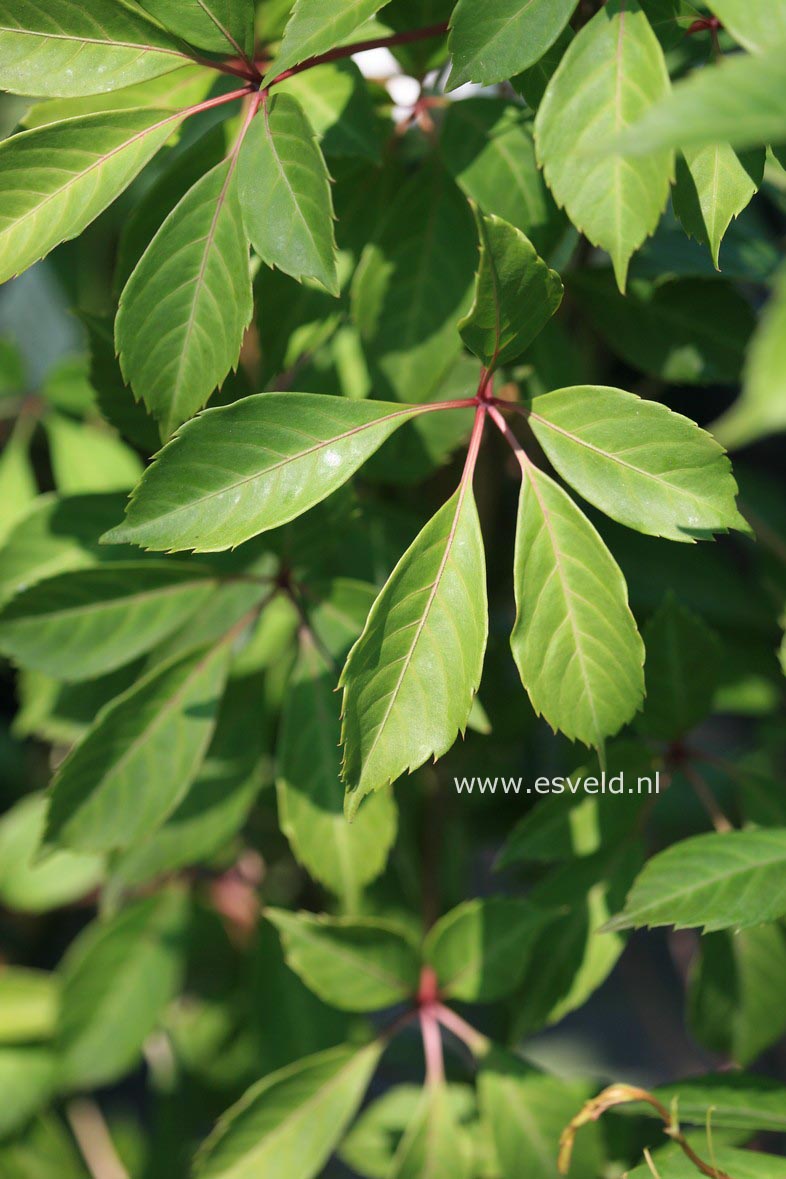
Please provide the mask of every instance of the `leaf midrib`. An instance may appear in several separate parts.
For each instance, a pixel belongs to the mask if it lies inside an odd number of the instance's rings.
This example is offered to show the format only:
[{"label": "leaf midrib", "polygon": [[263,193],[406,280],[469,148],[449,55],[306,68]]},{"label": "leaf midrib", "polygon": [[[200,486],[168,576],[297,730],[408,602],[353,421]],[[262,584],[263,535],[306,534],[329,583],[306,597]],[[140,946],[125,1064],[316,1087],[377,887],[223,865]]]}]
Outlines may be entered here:
[{"label": "leaf midrib", "polygon": [[666,488],[672,493],[689,498],[705,507],[708,502],[699,495],[688,488],[676,485],[659,475],[636,466],[611,452],[604,450],[566,429],[543,417],[533,410],[528,410],[529,416],[545,427],[567,438],[574,443],[588,449],[603,459],[615,463],[632,471],[637,475],[645,477]]}]

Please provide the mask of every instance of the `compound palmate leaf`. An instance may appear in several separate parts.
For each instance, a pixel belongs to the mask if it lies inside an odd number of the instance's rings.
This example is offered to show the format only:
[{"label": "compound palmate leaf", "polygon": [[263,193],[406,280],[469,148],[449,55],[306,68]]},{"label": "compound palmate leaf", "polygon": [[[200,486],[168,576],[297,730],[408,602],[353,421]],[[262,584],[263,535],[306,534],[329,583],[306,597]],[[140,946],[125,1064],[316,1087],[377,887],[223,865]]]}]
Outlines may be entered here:
[{"label": "compound palmate leaf", "polygon": [[723,449],[693,422],[661,405],[614,388],[579,386],[555,391],[535,399],[528,414],[532,429],[557,472],[588,501],[622,524],[642,532],[690,543],[733,528],[749,530],[735,505],[737,487]]},{"label": "compound palmate leaf", "polygon": [[424,528],[400,560],[372,608],[365,629],[350,653],[339,683],[344,688],[342,739],[344,746],[343,776],[347,786],[346,811],[352,817],[363,797],[447,751],[466,725],[480,680],[488,630],[485,554],[476,505],[469,482],[465,481]]},{"label": "compound palmate leaf", "polygon": [[15,276],[49,253],[59,243],[77,236],[125,189],[174,131],[182,116],[164,110],[146,109],[108,112],[82,116],[13,136],[0,143],[0,283]]},{"label": "compound palmate leaf", "polygon": [[563,289],[559,275],[545,264],[524,234],[498,217],[479,214],[477,218],[481,244],[480,263],[474,305],[459,326],[464,341],[490,371],[516,359],[539,333],[561,304]]},{"label": "compound palmate leaf", "polygon": [[573,40],[549,84],[539,108],[535,124],[536,146],[546,180],[556,199],[586,236],[611,254],[619,287],[624,292],[629,261],[633,253],[656,227],[667,200],[672,169],[672,154],[662,150],[637,161],[609,153],[611,141],[668,93],[670,82],[662,50],[637,0],[609,0]]},{"label": "compound palmate leaf", "polygon": [[228,54],[233,50],[240,55],[246,48],[253,28],[254,10],[253,0],[158,0],[141,0],[143,7],[168,29],[191,44],[212,52]]},{"label": "compound palmate leaf", "polygon": [[638,928],[644,926],[674,925],[678,928],[701,926],[708,932],[729,928],[740,929],[779,919],[786,913],[786,830],[773,828],[700,835],[675,844],[651,859],[633,885],[621,914],[608,924],[608,928]]},{"label": "compound palmate leaf", "polygon": [[279,52],[264,79],[265,86],[285,71],[309,58],[322,54],[340,43],[350,36],[390,0],[341,0],[341,4],[326,4],[324,0],[296,0]]},{"label": "compound palmate leaf", "polygon": [[99,714],[93,727],[62,763],[53,782],[46,834],[46,842],[85,851],[101,851],[129,846],[162,823],[185,794],[198,771],[212,735],[228,669],[228,653],[225,645],[184,655],[155,668],[107,706]]},{"label": "compound palmate leaf", "polygon": [[310,1179],[319,1174],[360,1103],[381,1054],[383,1042],[375,1041],[363,1048],[342,1045],[303,1059],[264,1078],[249,1090],[222,1118],[197,1157],[194,1174],[200,1179],[256,1179],[263,1175],[268,1179]]},{"label": "compound palmate leaf", "polygon": [[169,215],[137,266],[123,292],[116,322],[116,344],[124,377],[160,423],[165,437],[200,408],[238,360],[244,334],[254,312],[248,244],[243,228],[237,186],[235,154],[202,177]]},{"label": "compound palmate leaf", "polygon": [[452,89],[470,81],[486,85],[506,80],[538,62],[563,31],[576,5],[576,0],[486,0],[480,7],[471,0],[460,0],[451,19],[451,35],[449,45],[453,58],[453,66],[448,85]]},{"label": "compound palmate leaf", "polygon": [[66,681],[82,681],[100,676],[135,659],[184,623],[208,599],[214,585],[206,571],[175,564],[113,564],[108,566],[65,573],[23,591],[0,611],[0,651],[22,665]]},{"label": "compound palmate leaf", "polygon": [[126,521],[103,538],[105,543],[133,543],[155,550],[181,550],[218,551],[235,546],[255,535],[294,519],[342,485],[393,431],[420,412],[420,408],[314,394],[272,393],[252,396],[225,407],[208,410],[182,428],[144,475],[128,506]]},{"label": "compound palmate leaf", "polygon": [[176,69],[189,61],[184,47],[139,11],[116,0],[92,0],[88,3],[75,3],[71,0],[49,0],[44,4],[31,0],[0,0],[0,88],[15,94],[43,97],[68,97],[97,94],[118,89]]},{"label": "compound palmate leaf", "polygon": [[365,1012],[392,1006],[412,998],[417,990],[420,967],[419,952],[405,928],[381,919],[316,917],[310,914],[268,909],[265,915],[279,932],[288,964],[321,999],[343,1010]]},{"label": "compound palmate leaf", "polygon": [[332,294],[339,294],[330,179],[322,152],[303,108],[291,94],[278,93],[263,102],[263,109],[249,129],[240,152],[238,173],[240,200],[245,227],[254,249],[267,265],[278,268],[297,279],[315,278]]},{"label": "compound palmate leaf", "polygon": [[535,711],[570,738],[598,747],[631,719],[644,697],[644,648],[628,605],[627,589],[622,573],[595,528],[567,494],[551,478],[525,459],[522,465],[522,482],[514,563],[517,616],[511,639],[513,655]]}]

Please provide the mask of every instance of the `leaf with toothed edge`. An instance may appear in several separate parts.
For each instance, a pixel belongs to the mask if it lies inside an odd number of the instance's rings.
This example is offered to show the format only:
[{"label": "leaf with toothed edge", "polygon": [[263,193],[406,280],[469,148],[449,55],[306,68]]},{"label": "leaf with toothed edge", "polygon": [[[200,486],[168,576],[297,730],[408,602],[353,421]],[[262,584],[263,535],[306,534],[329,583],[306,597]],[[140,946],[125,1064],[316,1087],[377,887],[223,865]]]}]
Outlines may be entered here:
[{"label": "leaf with toothed edge", "polygon": [[[280,827],[298,860],[314,878],[341,897],[345,905],[356,907],[363,887],[382,872],[397,832],[397,812],[392,790],[379,791],[362,809],[353,824],[347,824],[343,812],[344,787],[341,780],[340,701],[335,692],[336,673],[310,634],[300,636],[299,654],[283,705],[278,745],[276,786]],[[358,633],[374,597],[372,586],[372,594],[364,604],[363,618],[337,653],[341,657]]]},{"label": "leaf with toothed edge", "polygon": [[583,497],[613,519],[643,533],[689,543],[732,529],[751,532],[736,506],[737,486],[723,448],[695,423],[663,406],[622,390],[599,386],[579,386],[557,390],[534,399],[528,412],[529,423],[545,453],[561,477]]},{"label": "leaf with toothed edge", "polygon": [[498,217],[485,215],[476,209],[481,248],[474,304],[468,314],[458,325],[465,344],[491,370],[515,360],[522,354],[556,311],[561,303],[563,288],[559,275],[545,264],[524,234]]},{"label": "leaf with toothed edge", "polygon": [[667,202],[673,166],[671,152],[663,150],[635,162],[608,151],[612,140],[652,108],[669,93],[670,83],[663,51],[637,0],[610,0],[575,36],[548,85],[534,122],[537,156],[556,201],[591,242],[611,253],[618,285],[624,293],[629,260],[635,251],[655,229]]},{"label": "leaf with toothed edge", "polygon": [[184,425],[148,469],[130,498],[125,522],[102,537],[103,544],[132,543],[154,550],[215,552],[237,546],[252,537],[296,518],[340,487],[395,430],[420,412],[423,408],[305,393],[256,394],[225,407],[210,409]]},{"label": "leaf with toothed edge", "polygon": [[194,1169],[195,1179],[257,1179],[262,1175],[277,1179],[309,1179],[321,1173],[324,1165],[359,1107],[383,1051],[384,1040],[377,1040],[362,1048],[346,1044],[309,1056],[266,1076],[255,1084],[223,1115],[197,1155]]},{"label": "leaf with toothed edge", "polygon": [[192,45],[205,50],[226,55],[233,52],[239,56],[253,46],[254,0],[195,0],[184,4],[182,0],[140,0],[142,6],[166,28]]},{"label": "leaf with toothed edge", "polygon": [[290,93],[278,93],[263,101],[260,113],[249,128],[240,151],[238,167],[238,182],[243,221],[254,250],[267,265],[277,268],[297,279],[315,278],[332,294],[338,297],[339,287],[333,206],[329,175],[323,154],[304,110]]},{"label": "leaf with toothed edge", "polygon": [[514,585],[518,612],[511,638],[511,647],[519,672],[535,711],[568,737],[598,748],[634,716],[644,698],[644,647],[628,604],[627,589],[622,572],[594,527],[569,496],[551,478],[524,459],[514,562]]},{"label": "leaf with toothed edge", "polygon": [[456,492],[432,518],[400,560],[372,608],[365,629],[349,655],[338,685],[344,689],[342,737],[344,748],[343,775],[347,788],[345,808],[349,818],[355,813],[363,797],[422,765],[430,757],[438,758],[448,750],[465,726],[480,682],[488,629],[488,616],[484,548],[473,492],[466,477]]},{"label": "leaf with toothed edge", "polygon": [[243,231],[234,155],[208,172],[190,189],[165,221],[137,265],[122,294],[114,332],[122,373],[134,392],[160,422],[165,437],[199,410],[238,362],[244,335],[254,313],[248,242]]},{"label": "leaf with toothed edge", "polygon": [[86,851],[103,851],[127,847],[160,825],[180,802],[198,772],[214,730],[217,712],[228,673],[229,654],[226,643],[218,643],[212,648],[177,657],[153,669],[105,707],[83,739],[60,765],[52,785],[45,843]]},{"label": "leaf with toothed edge", "polygon": [[377,1011],[413,999],[417,992],[420,973],[420,957],[417,945],[405,927],[390,921],[375,918],[318,916],[305,912],[294,913],[281,909],[266,909],[265,916],[279,932],[287,963],[322,1000],[342,1010],[357,1012]]},{"label": "leaf with toothed edge", "polygon": [[505,81],[538,62],[564,30],[577,4],[576,0],[486,0],[480,7],[471,0],[459,0],[452,17],[449,47],[453,60],[453,67],[448,82],[448,89],[455,89],[468,82],[484,85]]},{"label": "leaf with toothed edge", "polygon": [[190,63],[187,48],[135,8],[112,0],[90,0],[90,4],[76,4],[69,0],[47,0],[45,5],[32,0],[0,0],[0,89],[17,94],[40,97],[70,97],[108,92],[167,73]]},{"label": "leaf with toothed edge", "polygon": [[263,85],[267,86],[279,75],[305,60],[329,51],[347,39],[390,0],[341,0],[340,4],[327,4],[322,0],[295,0],[278,54],[263,80]]},{"label": "leaf with toothed edge", "polygon": [[31,668],[68,683],[96,678],[131,662],[188,621],[189,617],[208,600],[216,585],[209,571],[180,563],[113,564],[64,573],[24,589],[0,610],[0,650],[25,668]]},{"label": "leaf with toothed edge", "polygon": [[184,116],[152,108],[85,115],[8,137],[0,146],[0,283],[7,281],[47,255],[55,246],[78,235],[119,196],[174,132]]},{"label": "leaf with toothed edge", "polygon": [[729,929],[742,929],[777,920],[786,915],[786,829],[771,828],[699,835],[677,843],[652,858],[636,880],[627,898],[623,912],[609,922],[606,929],[621,929],[672,925],[678,928],[701,927],[707,932]]}]

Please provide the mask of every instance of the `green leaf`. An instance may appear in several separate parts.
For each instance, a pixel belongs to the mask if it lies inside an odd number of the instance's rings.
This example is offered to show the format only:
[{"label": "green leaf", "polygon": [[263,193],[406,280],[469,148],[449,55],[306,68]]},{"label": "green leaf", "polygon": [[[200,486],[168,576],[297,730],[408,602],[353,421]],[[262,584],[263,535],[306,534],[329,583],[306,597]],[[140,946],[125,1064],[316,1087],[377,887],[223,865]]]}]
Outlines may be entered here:
[{"label": "green leaf", "polygon": [[0,1143],[0,1164],[3,1169],[5,1179],[29,1179],[30,1175],[38,1179],[88,1179],[88,1173],[70,1135],[55,1114],[51,1113],[37,1118],[19,1134]]},{"label": "green leaf", "polygon": [[102,851],[130,845],[161,824],[183,798],[199,770],[215,724],[216,713],[227,675],[228,654],[225,643],[178,658],[154,669],[109,704],[99,714],[93,727],[60,766],[53,783],[46,835],[47,842],[83,851]]},{"label": "green leaf", "polygon": [[323,0],[295,0],[291,16],[287,24],[278,54],[263,80],[263,85],[267,86],[283,72],[308,59],[322,54],[340,44],[348,38],[390,0],[342,0],[341,4],[326,7]]},{"label": "green leaf", "polygon": [[775,44],[786,42],[786,3],[782,0],[770,0],[766,6],[752,4],[745,0],[709,0],[708,6],[720,20],[726,30],[745,48],[753,52],[764,52]]},{"label": "green leaf", "polygon": [[543,328],[561,304],[563,288],[559,275],[547,267],[525,235],[499,218],[478,212],[477,218],[481,244],[479,269],[474,303],[468,314],[458,325],[466,346],[479,357],[489,371],[516,360]]},{"label": "green leaf", "polygon": [[57,490],[64,495],[75,495],[122,490],[128,491],[139,479],[143,470],[143,465],[138,455],[110,430],[103,426],[79,422],[64,414],[51,412],[43,420],[49,444],[52,469]]},{"label": "green leaf", "polygon": [[[742,1073],[718,1073],[657,1087],[653,1093],[670,1108],[675,1100],[681,1124],[707,1125],[707,1113],[711,1108],[713,1128],[725,1129],[754,1130],[781,1133],[786,1129],[786,1087],[766,1077]],[[651,1107],[643,1105],[634,1107],[638,1115],[655,1116]],[[705,945],[714,940],[714,936],[701,942]]]},{"label": "green leaf", "polygon": [[451,103],[446,112],[440,135],[440,151],[446,166],[463,191],[478,204],[484,213],[498,216],[526,234],[545,257],[552,250],[566,226],[565,218],[557,209],[544,182],[536,161],[531,118],[515,104],[499,99],[480,97]]},{"label": "green leaf", "polygon": [[[743,1066],[750,1064],[780,1039],[786,1030],[786,1013],[783,1002],[782,980],[786,965],[786,940],[780,925],[766,925],[732,934],[723,931],[701,938],[699,955],[692,968],[688,998],[688,1013],[691,1030],[698,1041],[708,1049]],[[786,1114],[786,1104],[781,1093],[781,1107]]]},{"label": "green leaf", "polygon": [[731,222],[745,209],[761,185],[764,171],[765,155],[763,148],[738,155],[728,144],[723,143],[688,149],[677,157],[676,181],[672,196],[674,210],[686,232],[699,241],[709,245],[715,268],[719,270],[719,252],[722,239]]},{"label": "green leaf", "polygon": [[174,70],[188,62],[188,56],[178,42],[132,7],[109,0],[91,0],[89,5],[74,4],[69,0],[48,0],[44,7],[32,0],[0,0],[0,88],[15,94],[60,97],[96,94],[115,90]]},{"label": "green leaf", "polygon": [[[180,66],[171,73],[103,94],[68,98],[57,98],[36,102],[26,113],[20,123],[21,128],[28,130],[99,112],[150,108],[174,113],[202,102],[207,96],[215,82],[215,72],[206,66],[190,64]],[[179,132],[174,130],[173,139],[177,140]]]},{"label": "green leaf", "polygon": [[459,0],[452,17],[449,47],[453,60],[453,67],[448,82],[448,89],[454,89],[470,81],[484,85],[505,81],[538,61],[558,38],[567,24],[576,6],[576,0],[487,0],[480,9],[470,0]]},{"label": "green leaf", "polygon": [[629,893],[623,912],[610,923],[608,928],[621,929],[673,925],[678,928],[703,926],[706,933],[729,928],[742,929],[778,919],[786,913],[786,830],[773,828],[698,835],[673,845],[650,860]]},{"label": "green leaf", "polygon": [[786,61],[780,46],[758,56],[743,54],[695,72],[675,86],[672,94],[648,112],[637,112],[641,117],[618,138],[617,149],[632,157],[675,148],[699,147],[722,142],[738,150],[786,141],[786,107],[781,98],[786,81]]},{"label": "green leaf", "polygon": [[[481,1115],[490,1127],[501,1172],[505,1177],[520,1174],[538,1175],[538,1179],[558,1179],[557,1158],[560,1134],[589,1095],[588,1087],[541,1073],[516,1055],[495,1046],[480,1061],[478,1076],[478,1093]],[[578,1137],[569,1175],[577,1177],[599,1174],[602,1166],[602,1152],[598,1129],[586,1127]]]},{"label": "green leaf", "polygon": [[163,25],[185,41],[200,48],[227,56],[233,51],[241,57],[250,45],[254,20],[254,0],[192,0],[184,5],[183,0],[140,0],[144,8]]},{"label": "green leaf", "polygon": [[268,781],[271,768],[265,756],[269,749],[270,737],[267,726],[259,722],[260,701],[264,701],[265,677],[263,672],[243,674],[236,670],[230,677],[220,708],[216,728],[199,772],[185,797],[162,825],[113,859],[109,888],[114,894],[192,864],[203,863],[227,845],[242,826],[261,786]]},{"label": "green leaf", "polygon": [[573,862],[606,848],[618,847],[635,825],[649,792],[628,794],[626,785],[653,778],[653,755],[642,743],[623,738],[607,747],[606,756],[608,767],[605,792],[599,794],[585,793],[581,787],[587,777],[600,778],[601,771],[598,763],[582,767],[553,783],[559,790],[544,797],[518,821],[508,836],[495,866],[502,869],[518,864]]},{"label": "green leaf", "polygon": [[60,1059],[61,1079],[66,1088],[94,1088],[115,1081],[133,1066],[141,1053],[143,1042],[154,1028],[165,1005],[175,996],[180,984],[182,968],[180,938],[186,914],[183,895],[175,892],[164,892],[131,906],[110,922],[93,921],[71,945],[59,969],[61,980],[61,1011],[57,1044]]},{"label": "green leaf", "polygon": [[366,1047],[340,1046],[301,1060],[264,1078],[249,1090],[222,1118],[196,1158],[195,1175],[200,1179],[256,1179],[263,1174],[268,1179],[312,1179],[319,1174],[361,1102],[382,1051],[381,1041],[375,1041]]},{"label": "green leaf", "polygon": [[104,536],[104,543],[135,543],[154,550],[222,551],[296,518],[344,484],[385,439],[420,410],[378,402],[354,402],[339,397],[302,393],[274,393],[251,396],[226,407],[208,410],[182,428],[147,471],[129,502],[125,522]]},{"label": "green leaf", "polygon": [[[341,1160],[354,1172],[369,1179],[390,1179],[393,1162],[406,1131],[423,1113],[423,1086],[404,1084],[391,1088],[365,1108],[342,1143],[340,1150]],[[473,1090],[467,1085],[451,1083],[446,1086],[446,1096],[451,1108],[454,1134],[463,1139],[465,1151],[471,1154],[477,1152],[486,1164],[486,1156],[480,1154],[487,1143],[478,1131],[477,1113]],[[486,1174],[485,1168],[477,1173]]]},{"label": "green leaf", "polygon": [[471,1179],[472,1173],[471,1159],[454,1113],[448,1089],[444,1084],[425,1086],[415,1116],[402,1138],[391,1165],[390,1179]]},{"label": "green leaf", "polygon": [[[594,855],[560,865],[539,880],[530,893],[532,903],[551,906],[555,916],[540,931],[529,955],[514,1004],[515,1017],[514,1038],[518,1040],[556,1024],[571,1012],[582,1007],[611,974],[626,946],[627,938],[624,934],[601,932],[609,918],[619,907],[643,861],[643,852],[638,840],[632,840],[629,831],[622,845],[610,845]],[[648,795],[639,800],[639,809]]]},{"label": "green leaf", "polygon": [[48,1105],[57,1089],[58,1078],[58,1063],[54,1054],[47,1048],[25,1046],[12,1048],[0,1047],[0,1083],[4,1096],[0,1114],[0,1134],[3,1138],[24,1126],[34,1114]]},{"label": "green leaf", "polygon": [[595,528],[558,484],[524,459],[514,561],[514,585],[518,612],[510,641],[514,658],[535,712],[569,737],[599,748],[635,714],[644,698],[644,648],[628,603],[627,587],[620,569]]},{"label": "green leaf", "polygon": [[582,310],[610,349],[637,370],[674,384],[736,384],[739,380],[747,345],[755,325],[755,316],[750,303],[731,283],[701,278],[668,278],[655,283],[637,279],[632,281],[624,298],[617,290],[610,272],[592,269],[571,276],[570,287]]},{"label": "green leaf", "polygon": [[713,431],[723,445],[732,448],[742,447],[768,434],[786,430],[786,268],[778,273],[771,299],[767,305],[751,342],[745,365],[742,395],[733,405],[713,426]]},{"label": "green leaf", "polygon": [[167,217],[131,276],[120,299],[115,338],[124,377],[161,424],[165,437],[200,409],[238,361],[244,336],[254,311],[247,239],[243,230],[234,155],[204,175]]},{"label": "green leaf", "polygon": [[297,100],[291,94],[278,93],[264,102],[260,113],[251,125],[240,149],[238,168],[239,195],[244,225],[254,250],[267,265],[278,268],[297,279],[316,278],[331,294],[338,295],[337,259],[330,180],[324,158],[307,117]]},{"label": "green leaf", "polygon": [[441,992],[445,997],[471,1002],[490,1002],[512,994],[526,969],[529,954],[537,936],[550,914],[524,900],[501,898],[465,901],[440,919],[430,931],[424,945],[424,956],[436,972]]},{"label": "green leaf", "polygon": [[267,909],[264,914],[279,932],[287,963],[322,1000],[342,1010],[361,1012],[370,1012],[411,1000],[417,991],[420,968],[419,954],[406,929],[391,922],[379,919],[318,917],[304,912],[292,913],[278,909]]},{"label": "green leaf", "polygon": [[76,237],[123,191],[172,134],[182,116],[155,109],[108,112],[89,115],[15,135],[0,143],[0,283],[5,282],[48,254],[58,243]]},{"label": "green leaf", "polygon": [[352,817],[363,797],[446,752],[465,727],[480,680],[488,630],[485,558],[477,510],[469,482],[464,482],[424,528],[400,560],[372,608],[363,633],[351,651],[339,681],[344,690],[342,740],[344,747],[343,775],[347,786],[346,808]]},{"label": "green leaf", "polygon": [[0,455],[0,543],[4,542],[19,521],[24,521],[37,496],[37,483],[30,456],[30,447],[32,424],[21,419],[15,426]]},{"label": "green leaf", "polygon": [[664,149],[636,162],[607,153],[607,144],[625,128],[634,123],[669,92],[669,77],[661,47],[636,0],[610,0],[574,38],[549,84],[538,111],[535,127],[537,153],[549,187],[576,226],[595,244],[611,253],[619,289],[624,291],[629,260],[637,248],[655,229],[667,200],[672,170],[672,156]]},{"label": "green leaf", "polygon": [[321,142],[322,151],[329,156],[363,157],[377,162],[381,153],[375,112],[368,87],[358,66],[351,59],[326,64],[288,78],[277,86],[276,93],[287,93],[294,97],[308,113],[309,121]]},{"label": "green leaf", "polygon": [[569,24],[548,51],[532,66],[510,80],[511,85],[525,100],[527,104],[533,111],[537,109],[544,96],[546,89],[575,34]]},{"label": "green leaf", "polygon": [[47,813],[47,798],[42,794],[32,794],[22,798],[0,818],[0,899],[5,907],[14,912],[40,913],[79,901],[99,885],[104,875],[103,858],[60,850],[42,855],[41,848]]},{"label": "green leaf", "polygon": [[142,565],[119,565],[65,573],[25,590],[0,610],[0,651],[25,667],[31,667],[68,683],[95,678],[132,661],[180,626],[207,601],[215,585],[203,571],[186,565],[149,563]]},{"label": "green leaf", "polygon": [[714,695],[720,681],[722,648],[715,633],[704,624],[701,618],[680,604],[674,595],[670,593],[643,631],[647,651],[646,668],[646,702],[636,727],[649,736],[662,740],[673,741],[686,734],[710,713]]},{"label": "green leaf", "polygon": [[[738,1150],[721,1146],[713,1151],[713,1166],[736,1179],[779,1179],[783,1168],[782,1157],[748,1150]],[[653,1160],[657,1165],[659,1179],[695,1179],[697,1171],[694,1165],[686,1159],[682,1150],[676,1145],[657,1152]],[[627,1179],[653,1179],[650,1164],[645,1163],[629,1172]],[[706,1157],[706,1137],[702,1135],[699,1148]]]},{"label": "green leaf", "polygon": [[617,521],[641,532],[690,543],[733,528],[749,530],[734,504],[737,489],[727,457],[716,441],[691,421],[659,404],[620,390],[597,386],[579,386],[538,396],[528,415],[533,431],[558,473],[587,500]]},{"label": "green leaf", "polygon": [[469,205],[444,168],[434,165],[417,170],[396,196],[377,235],[366,246],[354,276],[351,294],[352,317],[358,328],[376,389],[383,395],[410,402],[426,400],[451,367],[462,348],[456,324],[471,304],[477,255],[476,234]]},{"label": "green leaf", "polygon": [[381,791],[362,808],[353,824],[347,823],[343,811],[344,788],[341,780],[340,721],[339,701],[335,693],[335,675],[325,657],[308,634],[301,635],[299,656],[284,704],[278,748],[277,791],[280,825],[299,861],[314,878],[342,897],[349,906],[355,906],[363,886],[381,874],[397,832],[397,811],[390,791]]},{"label": "green leaf", "polygon": [[100,548],[98,537],[110,526],[122,509],[124,496],[115,494],[68,497],[59,497],[48,494],[39,497],[24,519],[13,528],[3,549],[3,560],[0,566],[0,600],[4,601],[16,593],[57,574],[92,566],[103,560],[133,558],[133,550]]},{"label": "green leaf", "polygon": [[0,1042],[4,1045],[50,1039],[55,1027],[59,1004],[59,996],[56,977],[46,972],[5,965],[0,971]]}]

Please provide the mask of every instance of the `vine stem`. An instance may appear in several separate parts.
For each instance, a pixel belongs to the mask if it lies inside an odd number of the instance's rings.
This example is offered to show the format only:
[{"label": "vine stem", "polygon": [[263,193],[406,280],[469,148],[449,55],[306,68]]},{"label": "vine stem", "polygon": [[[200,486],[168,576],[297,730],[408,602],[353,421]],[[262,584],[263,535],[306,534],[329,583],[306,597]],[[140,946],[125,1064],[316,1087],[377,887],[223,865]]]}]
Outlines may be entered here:
[{"label": "vine stem", "polygon": [[435,1019],[458,1039],[465,1044],[474,1057],[483,1057],[490,1047],[490,1041],[455,1012],[439,1001],[433,1005],[433,1012]]},{"label": "vine stem", "polygon": [[270,82],[271,86],[312,68],[349,57],[357,53],[375,49],[383,49],[439,37],[447,33],[449,28],[448,21],[434,25],[394,34],[381,38],[376,38],[337,47],[325,53],[315,56],[284,71]]},{"label": "vine stem", "polygon": [[419,1011],[419,1015],[426,1069],[426,1084],[430,1087],[437,1087],[444,1083],[445,1077],[443,1050],[440,1027],[432,1006],[426,1006]]},{"label": "vine stem", "polygon": [[510,446],[523,472],[526,473],[527,466],[532,463],[524,448],[502,415],[496,403],[490,403],[487,407],[488,413]]},{"label": "vine stem", "polygon": [[617,1084],[609,1087],[590,1100],[572,1120],[561,1135],[558,1165],[561,1174],[568,1174],[576,1133],[582,1126],[596,1121],[609,1110],[617,1106],[633,1102],[642,1102],[651,1106],[663,1121],[665,1134],[676,1143],[696,1169],[709,1179],[732,1179],[729,1175],[713,1164],[705,1162],[696,1152],[681,1131],[675,1115],[651,1093],[646,1090],[623,1084]]}]

